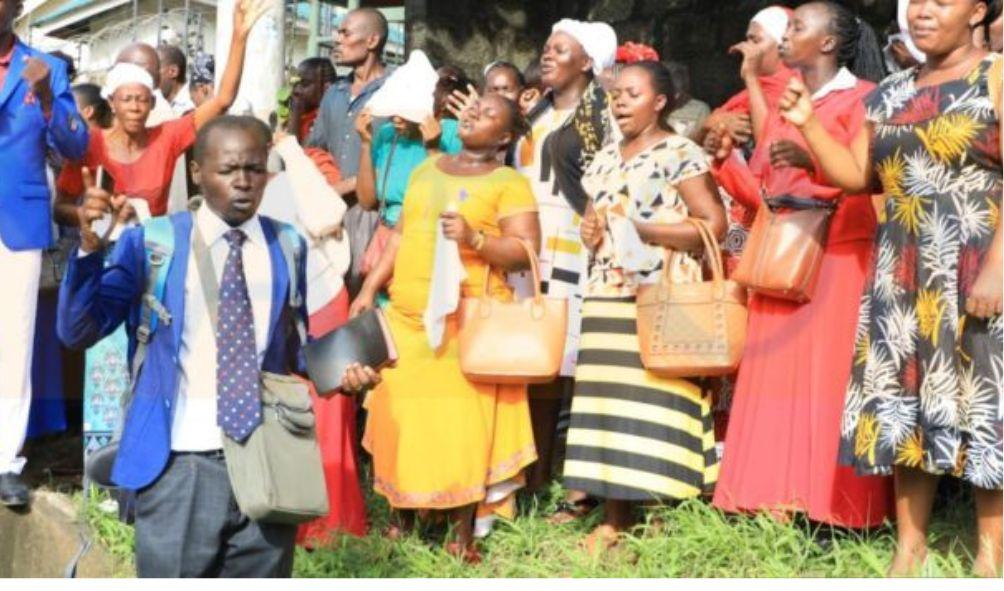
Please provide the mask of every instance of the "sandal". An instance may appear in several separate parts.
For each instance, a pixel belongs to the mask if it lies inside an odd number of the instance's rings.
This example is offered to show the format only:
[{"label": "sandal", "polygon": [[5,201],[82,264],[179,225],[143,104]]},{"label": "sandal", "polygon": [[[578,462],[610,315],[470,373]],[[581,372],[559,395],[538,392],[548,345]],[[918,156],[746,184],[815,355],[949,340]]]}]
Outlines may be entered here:
[{"label": "sandal", "polygon": [[597,500],[589,497],[573,502],[563,499],[558,503],[555,511],[547,520],[548,524],[553,525],[560,525],[570,523],[586,516],[594,510],[599,504]]}]

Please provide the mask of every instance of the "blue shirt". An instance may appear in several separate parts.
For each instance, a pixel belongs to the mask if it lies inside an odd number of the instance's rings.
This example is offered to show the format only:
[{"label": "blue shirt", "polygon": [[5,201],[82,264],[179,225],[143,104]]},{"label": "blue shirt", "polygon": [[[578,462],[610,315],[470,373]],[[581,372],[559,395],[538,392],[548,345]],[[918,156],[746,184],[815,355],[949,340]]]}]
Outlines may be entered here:
[{"label": "blue shirt", "polygon": [[[374,136],[372,144],[372,161],[374,166],[377,197],[381,204],[382,222],[391,227],[397,224],[411,172],[428,157],[427,151],[422,140],[404,136],[398,136],[392,123],[388,121],[379,126]],[[442,152],[449,154],[456,154],[461,150],[462,144],[458,134],[458,121],[451,119],[440,120],[441,132],[439,147]]]},{"label": "blue shirt", "polygon": [[329,87],[322,100],[318,117],[306,142],[308,146],[320,147],[328,151],[336,161],[343,179],[357,176],[360,158],[361,140],[355,129],[355,119],[375,92],[380,88],[386,79],[385,75],[368,83],[357,96],[351,97],[352,76],[341,78]]}]

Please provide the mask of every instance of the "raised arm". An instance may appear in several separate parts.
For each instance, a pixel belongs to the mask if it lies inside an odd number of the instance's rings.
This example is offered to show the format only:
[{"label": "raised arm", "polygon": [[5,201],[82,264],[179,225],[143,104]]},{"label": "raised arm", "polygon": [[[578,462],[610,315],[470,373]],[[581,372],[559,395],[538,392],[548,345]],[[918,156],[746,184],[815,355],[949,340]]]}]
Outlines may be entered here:
[{"label": "raised arm", "polygon": [[375,172],[372,153],[374,137],[373,118],[368,109],[364,109],[356,119],[356,130],[361,138],[360,161],[356,182],[355,191],[358,203],[364,210],[376,210],[379,204],[376,188]]},{"label": "raised arm", "polygon": [[758,76],[763,55],[759,47],[745,40],[729,49],[730,53],[742,55],[743,59],[740,74],[746,86],[749,95],[750,105],[750,117],[753,137],[757,142],[762,137],[768,114],[768,108],[767,101]]},{"label": "raised arm", "polygon": [[823,174],[830,183],[844,191],[845,194],[859,194],[869,192],[872,187],[872,165],[870,153],[871,129],[866,123],[848,147],[833,138],[814,114],[809,91],[800,79],[792,78],[779,104],[782,116],[799,129],[816,159]]},{"label": "raised arm", "polygon": [[267,0],[237,0],[234,9],[233,29],[228,59],[216,95],[194,111],[194,124],[197,131],[209,121],[225,112],[235,101],[240,85],[249,35],[251,30],[260,17],[268,10]]}]

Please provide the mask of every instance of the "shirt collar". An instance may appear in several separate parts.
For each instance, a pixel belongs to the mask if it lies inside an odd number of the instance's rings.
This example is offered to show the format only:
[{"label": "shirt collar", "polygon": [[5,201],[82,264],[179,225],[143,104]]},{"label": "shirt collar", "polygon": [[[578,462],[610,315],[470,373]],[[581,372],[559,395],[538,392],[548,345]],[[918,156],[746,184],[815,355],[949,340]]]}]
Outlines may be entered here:
[{"label": "shirt collar", "polygon": [[853,89],[857,84],[858,78],[851,73],[846,67],[842,67],[834,77],[813,94],[812,99],[819,100],[832,93],[837,91]]},{"label": "shirt collar", "polygon": [[[223,239],[224,234],[232,228],[221,219],[207,204],[203,203],[195,215],[195,221],[208,247],[212,248],[217,241]],[[266,242],[259,215],[257,214],[236,228],[244,232],[248,241],[264,246]]]}]

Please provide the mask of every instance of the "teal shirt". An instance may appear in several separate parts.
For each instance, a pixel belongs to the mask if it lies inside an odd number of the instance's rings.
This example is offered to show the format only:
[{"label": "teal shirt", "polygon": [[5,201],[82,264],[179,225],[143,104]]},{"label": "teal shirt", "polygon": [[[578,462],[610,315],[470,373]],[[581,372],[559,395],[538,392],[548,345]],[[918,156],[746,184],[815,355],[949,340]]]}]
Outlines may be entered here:
[{"label": "teal shirt", "polygon": [[[374,136],[372,146],[372,161],[374,166],[377,198],[382,206],[382,221],[392,228],[398,221],[411,172],[428,157],[422,140],[397,136],[392,123],[388,121],[380,126]],[[441,124],[440,150],[444,153],[455,154],[461,150],[462,145],[458,133],[458,121],[451,119],[442,119]]]}]

